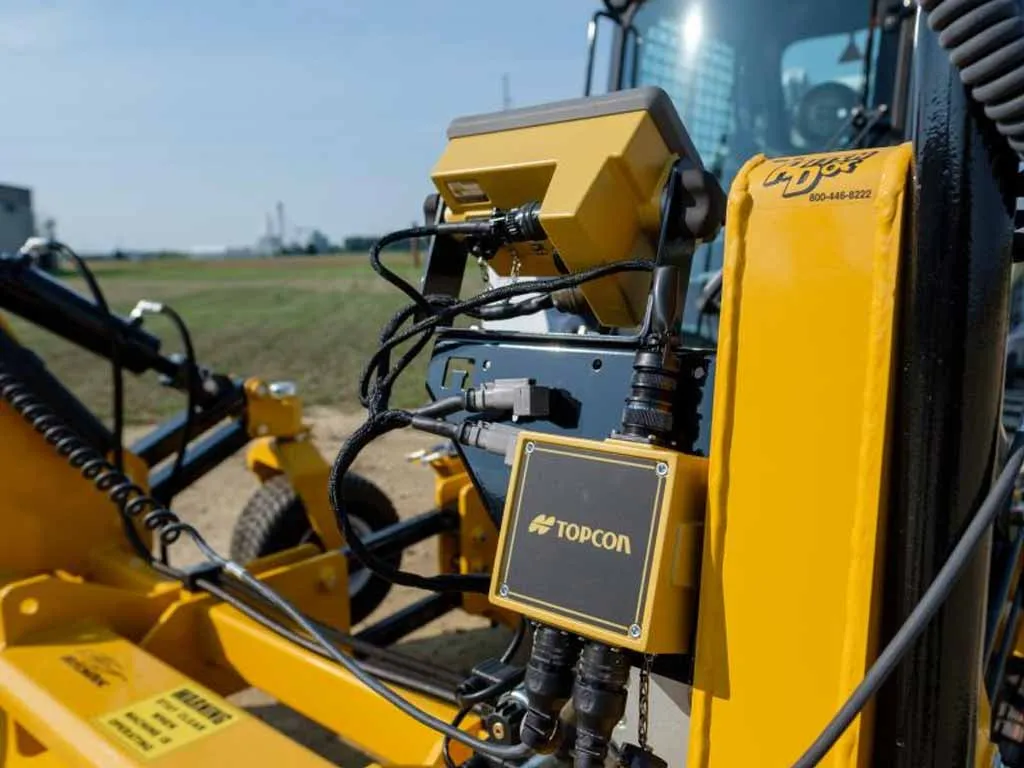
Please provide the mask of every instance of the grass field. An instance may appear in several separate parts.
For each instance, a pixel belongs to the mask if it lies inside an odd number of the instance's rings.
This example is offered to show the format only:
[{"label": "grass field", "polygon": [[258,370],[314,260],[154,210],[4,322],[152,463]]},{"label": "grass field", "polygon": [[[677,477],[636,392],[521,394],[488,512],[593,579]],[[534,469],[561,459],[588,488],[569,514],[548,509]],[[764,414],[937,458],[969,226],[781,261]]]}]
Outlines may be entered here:
[{"label": "grass field", "polygon": [[[353,409],[358,407],[356,387],[360,372],[376,346],[381,326],[408,299],[371,272],[365,254],[342,254],[337,256],[215,261],[170,260],[133,263],[123,262],[91,263],[113,309],[126,314],[139,298],[163,301],[175,308],[187,321],[202,365],[240,376],[257,375],[267,380],[296,380],[306,403]],[[20,340],[43,357],[53,372],[97,413],[105,417],[110,413],[110,364],[14,317],[13,325]],[[126,374],[127,412],[130,422],[147,422],[167,415],[183,406],[183,396],[161,386],[153,374],[136,377]],[[427,351],[396,388],[394,404],[413,405],[424,400],[423,373]],[[147,317],[146,327],[164,340],[163,352],[172,353],[182,349],[173,326],[162,317]],[[419,277],[407,253],[387,254],[387,263],[412,283]],[[81,292],[87,291],[83,282],[69,275],[68,282]]]}]

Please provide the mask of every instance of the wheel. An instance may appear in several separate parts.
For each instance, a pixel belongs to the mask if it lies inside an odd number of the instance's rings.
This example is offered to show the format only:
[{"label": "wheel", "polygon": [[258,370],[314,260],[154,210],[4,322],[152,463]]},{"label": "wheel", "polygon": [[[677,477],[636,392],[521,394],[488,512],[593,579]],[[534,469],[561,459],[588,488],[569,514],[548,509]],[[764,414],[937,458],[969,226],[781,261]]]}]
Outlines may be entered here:
[{"label": "wheel", "polygon": [[[247,503],[235,524],[230,549],[232,559],[243,564],[255,559],[305,543],[320,544],[307,519],[303,504],[285,476],[277,475],[266,481]],[[362,537],[398,522],[398,517],[389,499],[378,487],[366,479],[350,472],[344,478],[344,496],[350,503],[350,520],[355,531]],[[379,605],[390,590],[390,584],[364,568],[352,573],[349,578],[350,620],[352,625],[359,623]],[[401,551],[381,558],[397,568],[401,562]]]}]

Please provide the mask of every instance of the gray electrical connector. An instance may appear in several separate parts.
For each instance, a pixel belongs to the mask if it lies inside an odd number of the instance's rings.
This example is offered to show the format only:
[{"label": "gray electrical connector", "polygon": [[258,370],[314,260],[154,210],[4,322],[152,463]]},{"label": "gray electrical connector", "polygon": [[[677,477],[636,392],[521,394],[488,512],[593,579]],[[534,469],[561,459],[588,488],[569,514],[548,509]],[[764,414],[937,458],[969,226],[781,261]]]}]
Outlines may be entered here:
[{"label": "gray electrical connector", "polygon": [[469,421],[458,424],[423,416],[413,416],[410,426],[420,431],[443,436],[460,444],[478,448],[504,457],[505,463],[511,466],[513,458],[516,442],[520,429],[502,424],[479,421]]},{"label": "gray electrical connector", "polygon": [[519,429],[501,424],[485,422],[470,422],[462,423],[459,428],[458,440],[461,444],[482,449],[495,454],[503,456],[506,464],[512,466]]},{"label": "gray electrical connector", "polygon": [[549,416],[550,410],[550,388],[536,385],[533,379],[522,378],[520,379],[499,379],[485,383],[465,393],[465,402],[466,410],[475,412],[492,411],[511,411],[513,418],[537,418]]}]

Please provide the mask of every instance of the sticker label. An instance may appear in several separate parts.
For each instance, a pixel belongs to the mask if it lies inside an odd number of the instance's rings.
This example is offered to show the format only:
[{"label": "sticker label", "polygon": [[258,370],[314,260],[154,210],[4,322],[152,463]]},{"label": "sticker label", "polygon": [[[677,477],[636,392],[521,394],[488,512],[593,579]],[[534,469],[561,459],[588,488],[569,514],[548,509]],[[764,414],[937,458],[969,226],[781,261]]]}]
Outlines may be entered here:
[{"label": "sticker label", "polygon": [[115,658],[105,654],[88,651],[76,651],[60,657],[61,662],[80,675],[86,680],[97,687],[102,688],[108,687],[115,683],[123,683],[128,681],[119,661]]},{"label": "sticker label", "polygon": [[239,720],[239,714],[214,695],[192,686],[183,686],[132,704],[120,710],[100,716],[94,721],[101,731],[116,743],[134,754],[149,758],[157,758],[172,750],[213,734]]}]

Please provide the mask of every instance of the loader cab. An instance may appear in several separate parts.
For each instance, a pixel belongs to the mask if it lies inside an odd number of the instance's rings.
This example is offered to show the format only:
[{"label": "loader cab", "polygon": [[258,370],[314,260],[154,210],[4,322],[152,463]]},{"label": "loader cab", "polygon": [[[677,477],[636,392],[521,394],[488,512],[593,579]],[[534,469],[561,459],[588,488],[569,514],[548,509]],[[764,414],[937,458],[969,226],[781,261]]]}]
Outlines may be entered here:
[{"label": "loader cab", "polygon": [[[607,6],[591,24],[613,17],[615,29],[611,46],[608,91],[653,84],[669,93],[706,166],[716,174],[726,191],[743,164],[754,155],[782,156],[892,145],[904,139],[905,104],[896,105],[893,99],[906,100],[914,5],[908,2],[877,13],[865,0],[838,0],[830,3],[802,0],[778,4],[752,0],[649,0]],[[717,336],[717,317],[701,298],[706,285],[722,266],[724,233],[713,242],[702,246],[695,256],[694,271],[684,315],[684,329],[713,343]],[[597,82],[591,71],[587,83]]]},{"label": "loader cab", "polygon": [[[607,90],[657,84],[670,94],[707,168],[716,171],[725,189],[748,158],[863,150],[910,141],[913,145],[912,198],[904,214],[910,220],[897,295],[903,314],[896,330],[890,448],[893,459],[887,488],[888,524],[878,635],[889,639],[917,602],[967,523],[974,501],[989,487],[1000,452],[998,436],[1011,306],[1018,334],[1024,326],[1020,283],[1011,296],[1010,269],[1015,250],[1014,215],[1018,207],[1019,160],[969,93],[915,0],[782,0],[607,0],[592,22],[614,23]],[[982,639],[998,630],[1007,614],[997,599],[980,613],[1000,576],[1014,565],[1004,534],[994,534],[990,556],[976,558],[929,629],[877,696],[872,764],[906,768],[922,765],[972,765],[985,726],[1001,732],[998,713],[990,724],[986,708],[997,714],[1003,692],[998,655]],[[684,321],[712,347],[717,345],[717,317],[710,322],[696,309],[707,281],[723,265],[723,236],[696,253]]]}]

